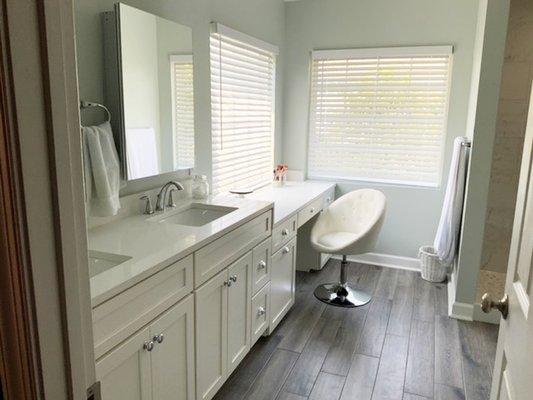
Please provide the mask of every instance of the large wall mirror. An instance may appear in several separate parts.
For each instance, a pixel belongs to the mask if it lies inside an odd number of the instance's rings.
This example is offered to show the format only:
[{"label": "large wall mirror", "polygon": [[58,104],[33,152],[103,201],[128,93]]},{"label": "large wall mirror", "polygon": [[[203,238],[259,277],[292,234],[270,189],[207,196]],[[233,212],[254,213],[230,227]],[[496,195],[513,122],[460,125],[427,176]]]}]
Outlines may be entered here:
[{"label": "large wall mirror", "polygon": [[[96,46],[94,37],[78,37],[79,53],[83,53],[86,65],[80,65],[80,100],[100,103],[109,109],[114,137],[120,160],[122,178],[129,181],[194,167],[194,104],[192,30],[188,27],[122,3],[110,3],[112,11],[101,9],[98,13],[95,5],[83,5],[84,14],[79,10],[79,18],[84,18],[81,22],[87,25],[89,10],[103,19],[102,44],[102,74],[98,75],[97,68],[89,68],[89,64],[97,62],[89,57],[91,46]],[[100,96],[91,88],[91,84],[104,86]],[[89,115],[92,111],[84,111],[82,118]]]}]

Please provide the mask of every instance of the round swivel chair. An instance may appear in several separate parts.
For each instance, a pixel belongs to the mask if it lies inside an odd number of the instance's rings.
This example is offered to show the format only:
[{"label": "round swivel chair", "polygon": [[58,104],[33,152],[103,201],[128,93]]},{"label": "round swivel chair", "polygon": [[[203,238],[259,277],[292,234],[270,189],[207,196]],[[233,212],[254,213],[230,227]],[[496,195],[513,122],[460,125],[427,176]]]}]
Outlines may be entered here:
[{"label": "round swivel chair", "polygon": [[343,307],[357,307],[368,303],[371,298],[369,294],[351,287],[347,281],[347,255],[356,255],[369,252],[374,249],[385,216],[386,202],[385,195],[380,191],[372,189],[363,189],[353,191],[342,196],[331,204],[318,218],[311,232],[311,244],[317,251],[331,254],[342,255],[342,259],[339,282],[322,284],[315,289],[314,294],[320,300],[328,304]]}]

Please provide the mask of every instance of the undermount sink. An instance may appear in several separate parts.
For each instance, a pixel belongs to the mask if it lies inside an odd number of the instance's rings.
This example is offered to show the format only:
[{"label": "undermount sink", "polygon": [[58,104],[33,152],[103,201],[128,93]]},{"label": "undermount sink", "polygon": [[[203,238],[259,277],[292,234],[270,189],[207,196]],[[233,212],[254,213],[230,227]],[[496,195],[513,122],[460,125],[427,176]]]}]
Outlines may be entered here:
[{"label": "undermount sink", "polygon": [[236,208],[196,203],[192,203],[187,207],[169,215],[170,216],[163,216],[157,219],[158,222],[172,223],[173,224],[190,226],[199,227],[214,221],[238,209]]},{"label": "undermount sink", "polygon": [[130,260],[133,257],[121,255],[91,250],[89,250],[89,274],[91,278],[114,267],[119,265],[126,261]]}]

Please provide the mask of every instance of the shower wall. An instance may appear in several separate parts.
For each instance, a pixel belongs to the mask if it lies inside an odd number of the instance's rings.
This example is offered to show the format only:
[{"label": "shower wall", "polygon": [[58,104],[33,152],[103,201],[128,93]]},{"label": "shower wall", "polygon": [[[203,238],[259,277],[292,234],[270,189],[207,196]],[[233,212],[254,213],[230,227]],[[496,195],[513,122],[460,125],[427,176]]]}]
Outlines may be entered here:
[{"label": "shower wall", "polygon": [[506,273],[512,229],[522,150],[526,124],[529,96],[533,74],[533,0],[511,0],[510,14],[500,94],[495,142],[493,150],[490,188],[489,193],[487,216],[484,235],[482,263],[482,270]]}]

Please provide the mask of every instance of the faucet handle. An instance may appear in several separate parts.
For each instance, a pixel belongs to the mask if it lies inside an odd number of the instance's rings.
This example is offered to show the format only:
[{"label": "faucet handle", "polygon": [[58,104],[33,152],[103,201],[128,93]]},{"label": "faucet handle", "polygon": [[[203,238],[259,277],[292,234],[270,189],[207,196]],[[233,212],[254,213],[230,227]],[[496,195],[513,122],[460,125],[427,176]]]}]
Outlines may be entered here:
[{"label": "faucet handle", "polygon": [[172,188],[171,188],[169,192],[169,194],[167,206],[172,208],[176,207],[176,205],[173,198],[173,192],[174,192],[178,189]]},{"label": "faucet handle", "polygon": [[152,206],[150,197],[148,195],[144,195],[140,197],[139,200],[145,200],[146,202],[144,213],[144,214],[149,215],[154,214],[154,211]]}]

